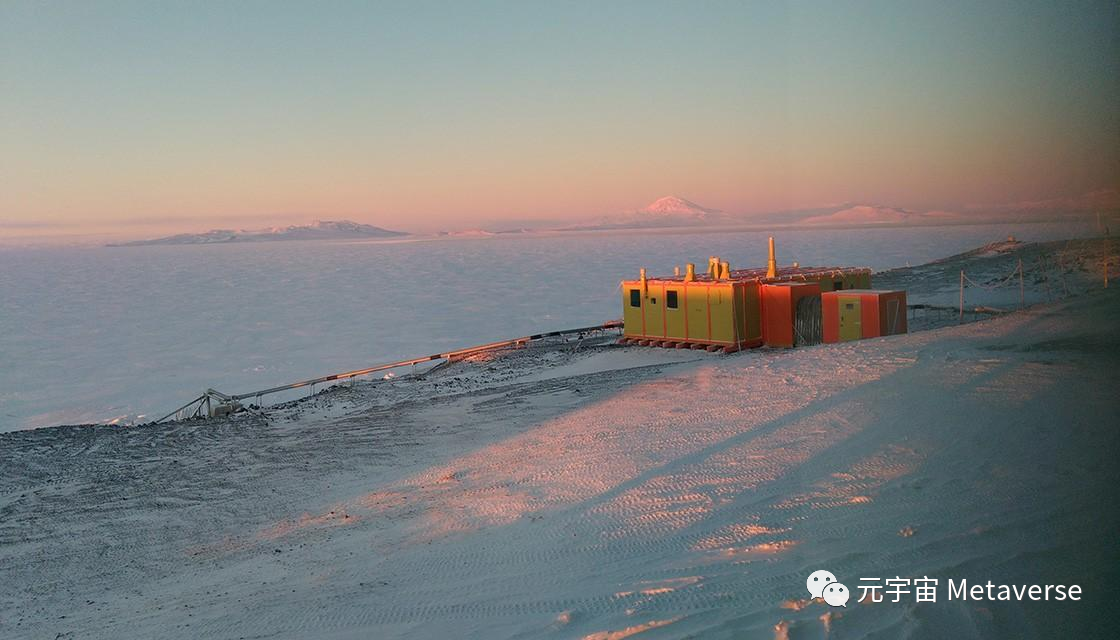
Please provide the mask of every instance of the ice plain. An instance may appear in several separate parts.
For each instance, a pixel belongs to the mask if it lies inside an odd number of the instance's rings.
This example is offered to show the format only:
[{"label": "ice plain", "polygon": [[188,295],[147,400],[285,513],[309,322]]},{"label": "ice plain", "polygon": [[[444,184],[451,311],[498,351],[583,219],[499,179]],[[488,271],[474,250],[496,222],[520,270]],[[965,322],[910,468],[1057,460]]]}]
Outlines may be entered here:
[{"label": "ice plain", "polygon": [[[702,265],[715,253],[739,267],[765,265],[766,232],[672,233],[622,233],[347,243],[303,242],[193,246],[27,248],[0,246],[0,431],[78,423],[139,423],[159,417],[211,387],[227,392],[240,393],[380,363],[534,333],[602,322],[620,316],[617,285],[643,267],[662,275],[689,260]],[[1003,224],[930,228],[830,229],[778,232],[778,258],[785,263],[869,266],[878,269],[920,264],[1012,235],[1028,240],[1051,240],[1088,232],[1070,224]]]}]

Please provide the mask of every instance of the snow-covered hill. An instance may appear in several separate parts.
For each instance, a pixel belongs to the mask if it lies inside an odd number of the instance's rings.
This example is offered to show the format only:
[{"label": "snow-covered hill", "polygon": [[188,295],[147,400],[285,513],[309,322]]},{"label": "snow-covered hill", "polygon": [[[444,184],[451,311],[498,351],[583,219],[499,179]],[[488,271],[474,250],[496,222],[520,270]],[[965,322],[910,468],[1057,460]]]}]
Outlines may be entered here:
[{"label": "snow-covered hill", "polygon": [[383,238],[403,236],[408,234],[366,224],[343,220],[341,221],[316,221],[307,225],[296,225],[255,230],[229,230],[217,229],[195,234],[188,233],[147,240],[142,240],[115,244],[109,246],[179,245],[298,240]]},{"label": "snow-covered hill", "polygon": [[908,209],[877,205],[854,205],[829,213],[813,216],[803,219],[800,223],[810,225],[833,224],[843,225],[854,224],[897,224],[941,222],[946,222],[958,216],[950,212],[919,212]]}]

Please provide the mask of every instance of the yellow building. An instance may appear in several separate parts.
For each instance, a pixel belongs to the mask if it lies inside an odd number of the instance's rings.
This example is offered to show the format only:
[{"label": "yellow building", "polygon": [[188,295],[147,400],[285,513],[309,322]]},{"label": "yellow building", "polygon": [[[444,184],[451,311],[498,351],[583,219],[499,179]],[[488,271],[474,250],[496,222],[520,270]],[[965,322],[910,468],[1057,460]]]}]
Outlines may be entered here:
[{"label": "yellow building", "polygon": [[697,275],[693,264],[687,265],[685,274],[668,277],[646,277],[644,268],[638,280],[626,280],[621,283],[624,327],[622,342],[627,343],[667,347],[733,351],[762,345],[762,304],[759,288],[765,284],[783,282],[819,282],[822,291],[870,288],[870,268],[814,267],[776,267],[772,237],[768,268],[735,270],[717,258],[710,258],[707,273]]}]

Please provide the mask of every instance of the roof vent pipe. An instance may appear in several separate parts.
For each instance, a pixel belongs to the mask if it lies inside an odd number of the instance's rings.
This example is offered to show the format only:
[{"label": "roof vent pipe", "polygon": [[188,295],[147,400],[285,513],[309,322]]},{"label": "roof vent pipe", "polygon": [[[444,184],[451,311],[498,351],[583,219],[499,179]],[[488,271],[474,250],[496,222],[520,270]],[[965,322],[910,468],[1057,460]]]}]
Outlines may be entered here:
[{"label": "roof vent pipe", "polygon": [[684,279],[686,282],[690,282],[695,281],[696,276],[695,273],[695,264],[691,263],[686,263],[686,274]]},{"label": "roof vent pipe", "polygon": [[774,239],[771,235],[769,238],[769,256],[767,270],[767,278],[773,278],[777,277],[777,270]]}]

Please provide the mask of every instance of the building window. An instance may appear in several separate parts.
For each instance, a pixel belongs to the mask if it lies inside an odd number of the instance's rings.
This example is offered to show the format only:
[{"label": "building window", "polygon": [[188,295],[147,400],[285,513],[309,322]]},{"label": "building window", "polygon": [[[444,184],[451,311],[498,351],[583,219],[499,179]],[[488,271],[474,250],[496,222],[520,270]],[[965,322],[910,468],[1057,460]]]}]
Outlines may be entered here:
[{"label": "building window", "polygon": [[641,294],[640,290],[636,289],[630,289],[630,306],[635,307],[641,307]]},{"label": "building window", "polygon": [[678,309],[678,292],[674,291],[666,291],[666,304],[667,308],[674,309]]}]

